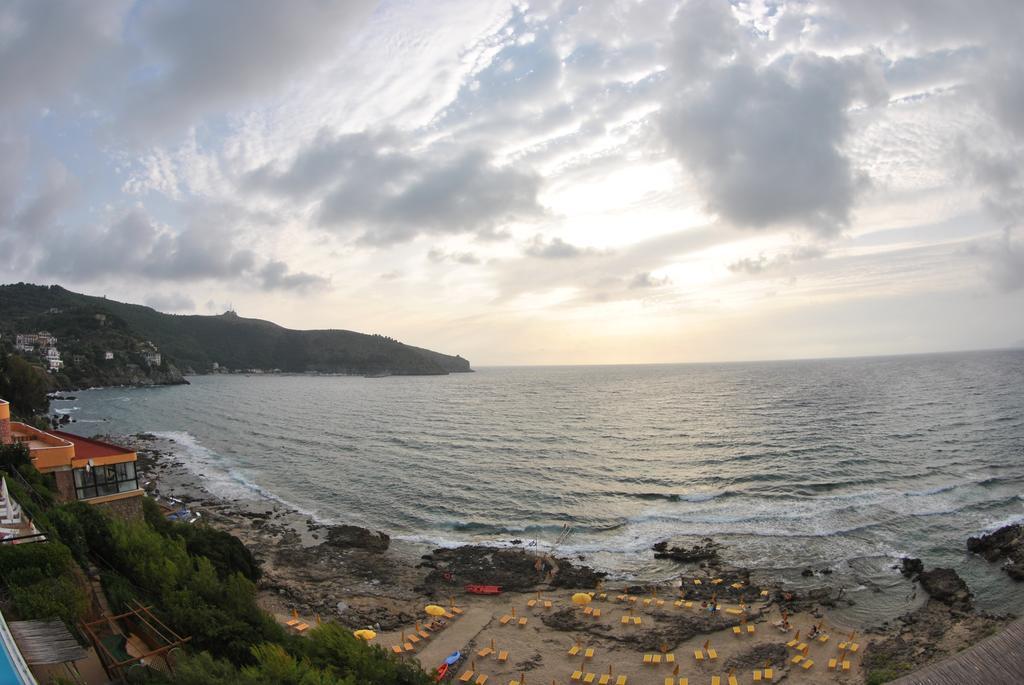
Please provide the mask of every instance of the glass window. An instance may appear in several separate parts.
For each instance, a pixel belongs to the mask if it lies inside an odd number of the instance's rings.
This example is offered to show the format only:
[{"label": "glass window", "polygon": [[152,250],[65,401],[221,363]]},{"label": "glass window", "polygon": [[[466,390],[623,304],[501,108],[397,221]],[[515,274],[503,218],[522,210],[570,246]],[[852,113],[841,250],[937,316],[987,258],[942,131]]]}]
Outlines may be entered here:
[{"label": "glass window", "polygon": [[98,466],[91,469],[74,469],[74,478],[77,499],[87,499],[130,491],[138,488],[135,465],[132,461],[117,464]]}]

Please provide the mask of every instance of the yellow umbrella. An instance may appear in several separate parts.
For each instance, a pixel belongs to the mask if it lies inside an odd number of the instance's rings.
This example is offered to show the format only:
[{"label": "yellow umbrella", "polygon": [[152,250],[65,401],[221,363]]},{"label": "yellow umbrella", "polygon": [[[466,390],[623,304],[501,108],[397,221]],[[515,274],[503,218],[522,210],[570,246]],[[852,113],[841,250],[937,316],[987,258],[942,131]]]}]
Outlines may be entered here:
[{"label": "yellow umbrella", "polygon": [[436,617],[444,616],[447,612],[443,607],[436,605],[427,605],[424,610],[427,614]]},{"label": "yellow umbrella", "polygon": [[374,639],[378,635],[373,630],[365,629],[353,631],[353,635],[357,638],[368,642]]},{"label": "yellow umbrella", "polygon": [[574,604],[583,605],[590,603],[592,601],[592,597],[586,593],[575,593],[571,598],[571,600]]}]

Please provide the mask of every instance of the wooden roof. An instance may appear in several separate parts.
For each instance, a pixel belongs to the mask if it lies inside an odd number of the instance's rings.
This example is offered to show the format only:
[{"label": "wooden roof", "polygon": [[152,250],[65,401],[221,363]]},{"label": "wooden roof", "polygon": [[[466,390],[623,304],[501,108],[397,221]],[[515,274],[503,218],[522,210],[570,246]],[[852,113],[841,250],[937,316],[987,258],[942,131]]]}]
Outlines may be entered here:
[{"label": "wooden roof", "polygon": [[8,623],[11,632],[27,664],[58,664],[86,658],[87,652],[70,633],[63,622],[59,620],[31,620],[27,621],[12,621]]}]

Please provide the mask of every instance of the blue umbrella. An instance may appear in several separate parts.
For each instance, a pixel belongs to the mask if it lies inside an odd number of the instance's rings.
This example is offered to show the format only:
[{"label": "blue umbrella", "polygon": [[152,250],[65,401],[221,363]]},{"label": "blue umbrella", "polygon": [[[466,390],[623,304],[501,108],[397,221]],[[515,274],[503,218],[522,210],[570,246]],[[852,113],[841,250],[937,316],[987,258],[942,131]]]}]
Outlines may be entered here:
[{"label": "blue umbrella", "polygon": [[455,651],[445,659],[445,663],[450,666],[458,662],[461,658],[461,654],[459,651]]}]

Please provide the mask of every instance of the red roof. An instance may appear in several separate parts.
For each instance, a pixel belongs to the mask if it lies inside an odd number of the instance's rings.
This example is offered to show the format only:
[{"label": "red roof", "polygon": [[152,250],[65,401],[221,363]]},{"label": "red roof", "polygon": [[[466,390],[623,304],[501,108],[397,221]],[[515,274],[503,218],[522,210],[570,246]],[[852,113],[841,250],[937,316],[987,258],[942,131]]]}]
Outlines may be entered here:
[{"label": "red roof", "polygon": [[49,431],[54,435],[61,437],[73,443],[75,450],[75,459],[92,459],[102,457],[133,453],[133,450],[97,440],[86,438],[66,432],[53,430],[55,431]]}]

